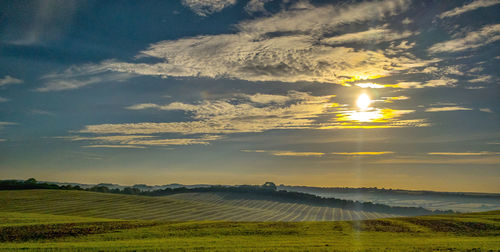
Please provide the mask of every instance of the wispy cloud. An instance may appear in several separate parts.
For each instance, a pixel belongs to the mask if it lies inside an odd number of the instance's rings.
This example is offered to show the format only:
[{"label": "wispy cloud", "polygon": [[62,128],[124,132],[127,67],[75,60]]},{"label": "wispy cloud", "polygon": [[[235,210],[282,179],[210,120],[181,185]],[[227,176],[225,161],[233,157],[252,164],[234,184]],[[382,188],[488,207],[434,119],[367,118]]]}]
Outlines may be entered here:
[{"label": "wispy cloud", "polygon": [[468,32],[464,37],[451,40],[435,44],[427,50],[432,53],[449,52],[458,52],[466,50],[473,49],[489,44],[496,41],[500,40],[500,24],[492,24],[483,26],[480,30]]},{"label": "wispy cloud", "polygon": [[[309,152],[291,151],[269,150],[241,150],[242,152],[265,153],[269,154],[273,156],[284,156],[307,157],[322,157],[326,155],[327,155],[327,153],[321,152]],[[329,154],[335,155],[356,156],[376,156],[381,155],[394,154],[394,152],[390,151],[380,151],[378,152],[334,152]]]},{"label": "wispy cloud", "polygon": [[52,116],[56,115],[52,112],[38,109],[32,109],[31,111],[30,109],[30,114],[37,115],[44,115]]},{"label": "wispy cloud", "polygon": [[275,151],[277,152],[272,152],[272,155],[275,156],[288,156],[305,157],[320,157],[324,155],[326,153],[318,152],[304,152],[286,151]]},{"label": "wispy cloud", "polygon": [[411,82],[400,82],[396,84],[391,86],[392,87],[405,89],[412,88],[416,88],[437,87],[453,87],[458,81],[459,80],[448,78],[440,78],[442,79],[437,79],[429,80],[425,82],[415,82],[417,81]]},{"label": "wispy cloud", "polygon": [[469,111],[473,109],[459,106],[450,106],[448,107],[436,107],[428,108],[424,111],[427,112],[438,112],[455,111]]},{"label": "wispy cloud", "polygon": [[246,95],[246,97],[248,97],[250,101],[257,103],[267,104],[268,103],[278,103],[282,104],[293,99],[294,99],[293,94],[293,92],[291,96],[276,95],[264,94],[256,93],[258,94],[250,95]]},{"label": "wispy cloud", "polygon": [[445,156],[436,157],[432,157],[430,154],[427,158],[419,157],[404,157],[385,159],[373,160],[369,162],[380,164],[392,165],[397,164],[429,164],[452,165],[462,165],[466,164],[477,165],[496,165],[500,164],[500,156],[485,156],[487,155],[473,157],[472,155],[467,156],[463,156],[455,155],[445,159]]},{"label": "wispy cloud", "polygon": [[483,8],[491,6],[498,4],[500,4],[500,0],[477,0],[470,3],[464,5],[460,7],[455,8],[452,10],[444,12],[437,17],[442,18],[440,19],[452,17],[481,8]]},{"label": "wispy cloud", "polygon": [[235,4],[237,0],[182,0],[182,4],[188,7],[194,12],[198,15],[203,16],[207,16],[214,13],[219,12],[225,8]]},{"label": "wispy cloud", "polygon": [[474,83],[489,82],[493,80],[493,77],[490,75],[484,75],[480,76],[476,78],[468,80],[468,82]]},{"label": "wispy cloud", "polygon": [[394,101],[405,100],[411,99],[407,96],[397,96],[395,97],[383,97],[384,101],[384,102],[389,103],[393,103]]},{"label": "wispy cloud", "polygon": [[18,79],[8,75],[7,75],[2,78],[0,78],[0,87],[3,86],[11,84],[20,84],[24,82],[20,79]]},{"label": "wispy cloud", "polygon": [[129,145],[86,145],[81,147],[88,148],[127,148],[140,149],[147,148],[143,146]]},{"label": "wispy cloud", "polygon": [[326,154],[322,152],[308,152],[290,151],[270,150],[241,150],[242,152],[259,153],[266,153],[273,156],[277,156],[294,157],[321,157]]},{"label": "wispy cloud", "polygon": [[41,78],[44,82],[43,86],[36,89],[36,91],[43,92],[69,90],[76,89],[93,84],[105,82],[124,81],[133,77],[133,75],[126,73],[122,73],[110,72],[98,65],[86,65],[79,67],[72,67],[63,72],[48,74]]},{"label": "wispy cloud", "polygon": [[436,155],[453,156],[475,156],[494,155],[499,155],[500,153],[484,151],[480,152],[430,152],[426,154],[431,155]]},{"label": "wispy cloud", "polygon": [[394,154],[394,152],[390,151],[379,151],[377,152],[332,152],[331,154],[335,155],[339,155],[356,156],[372,156],[381,155]]},{"label": "wispy cloud", "polygon": [[84,147],[88,147],[127,148],[144,148],[154,146],[171,146],[194,145],[206,145],[213,141],[221,138],[221,136],[213,135],[203,135],[198,137],[188,138],[166,138],[161,136],[143,135],[111,135],[107,136],[78,136],[62,137],[74,141],[81,141],[92,142],[96,144],[83,146]]},{"label": "wispy cloud", "polygon": [[387,28],[383,26],[381,27],[372,28],[368,30],[354,33],[349,33],[333,37],[324,38],[321,42],[332,45],[344,44],[345,43],[378,43],[397,40],[406,38],[415,34],[410,31],[396,32]]},{"label": "wispy cloud", "polygon": [[369,83],[357,83],[354,85],[363,88],[372,88],[376,89],[390,87],[395,87],[395,85],[385,84],[380,84],[368,82]]},{"label": "wispy cloud", "polygon": [[12,122],[10,122],[0,121],[0,130],[4,128],[6,126],[18,125],[18,123]]}]

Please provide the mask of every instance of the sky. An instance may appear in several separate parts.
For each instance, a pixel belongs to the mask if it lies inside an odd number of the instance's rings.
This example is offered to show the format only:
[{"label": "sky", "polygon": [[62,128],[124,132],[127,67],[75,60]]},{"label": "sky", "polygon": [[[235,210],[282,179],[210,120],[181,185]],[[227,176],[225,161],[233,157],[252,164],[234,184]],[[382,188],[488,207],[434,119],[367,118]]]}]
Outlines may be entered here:
[{"label": "sky", "polygon": [[500,193],[500,68],[500,0],[437,1],[383,0],[378,1],[236,0],[100,1],[48,0],[43,1],[5,0],[0,2],[0,178],[89,183],[150,184],[261,184],[270,180],[278,184],[341,187],[367,187]]}]

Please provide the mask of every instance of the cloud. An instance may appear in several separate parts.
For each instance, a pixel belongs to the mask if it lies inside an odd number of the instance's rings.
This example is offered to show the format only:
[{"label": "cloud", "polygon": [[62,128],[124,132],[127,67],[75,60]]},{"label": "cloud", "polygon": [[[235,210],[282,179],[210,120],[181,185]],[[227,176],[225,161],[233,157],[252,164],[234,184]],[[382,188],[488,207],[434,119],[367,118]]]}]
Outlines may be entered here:
[{"label": "cloud", "polygon": [[406,18],[402,20],[402,24],[407,25],[414,22],[412,21],[414,20],[412,20],[407,17]]},{"label": "cloud", "polygon": [[[403,122],[406,120],[400,120],[399,118],[405,115],[415,112],[415,110],[399,110],[384,108],[372,108],[368,110],[364,111],[352,110],[348,110],[341,108],[336,112],[337,114],[334,120],[337,124],[334,126],[353,126],[355,127],[360,126],[360,128],[367,126],[398,127],[402,127],[406,125]],[[416,127],[417,123],[416,120],[406,121],[409,124],[405,126]],[[423,122],[418,124],[420,126],[428,126],[422,121]]]},{"label": "cloud", "polygon": [[188,7],[195,13],[198,15],[203,16],[207,16],[214,13],[222,11],[223,9],[235,4],[237,0],[182,0],[182,4]]},{"label": "cloud", "polygon": [[53,73],[40,77],[44,82],[43,86],[36,89],[36,91],[43,92],[68,90],[77,89],[89,85],[104,82],[112,82],[117,81],[119,82],[127,80],[133,77],[133,75],[126,73],[122,73],[110,72],[101,66],[99,65],[85,65],[78,67],[74,66],[69,68],[63,72],[59,73]]},{"label": "cloud", "polygon": [[376,27],[368,30],[354,33],[350,33],[332,37],[322,39],[321,42],[331,45],[335,45],[347,43],[378,43],[397,40],[411,36],[416,34],[410,31],[395,32],[385,27]]},{"label": "cloud", "polygon": [[117,142],[124,143],[124,144],[131,140],[132,140],[152,138],[155,136],[143,135],[112,135],[110,136],[90,136],[92,137],[84,136],[77,136],[63,137],[61,138],[66,138],[71,140],[74,141],[94,141],[113,142]]},{"label": "cloud", "polygon": [[354,85],[362,88],[374,88],[376,89],[381,88],[392,87],[393,85],[378,84],[374,83],[357,83]]},{"label": "cloud", "polygon": [[406,89],[411,88],[415,88],[436,87],[453,87],[458,81],[459,80],[448,78],[440,78],[442,79],[437,79],[429,80],[423,83],[421,82],[400,82],[396,84],[391,86],[392,87]]},{"label": "cloud", "polygon": [[395,101],[402,100],[406,100],[410,99],[409,97],[405,96],[399,96],[395,97],[382,97],[384,98],[384,102],[389,103],[393,103]]},{"label": "cloud", "polygon": [[[100,64],[97,68],[111,71],[155,76],[240,79],[251,81],[309,82],[342,83],[354,79],[369,79],[404,71],[439,61],[439,59],[420,59],[409,53],[388,56],[384,48],[376,49],[358,49],[342,46],[336,46],[320,43],[334,32],[342,32],[342,26],[346,24],[380,20],[407,10],[411,1],[399,0],[385,0],[346,5],[328,5],[314,6],[310,5],[300,8],[285,9],[275,15],[243,21],[236,25],[237,32],[230,34],[206,35],[159,42],[140,52],[138,58],[146,57],[160,59],[158,63],[144,63],[107,61]],[[328,38],[334,43],[345,41],[389,41],[409,36],[411,32],[404,31],[400,33],[390,31],[385,25],[376,29]],[[396,50],[393,44],[392,53]]]},{"label": "cloud", "polygon": [[499,40],[500,40],[500,24],[492,24],[483,26],[480,30],[469,32],[463,37],[435,44],[428,49],[429,53],[452,52],[458,52],[477,48]]},{"label": "cloud", "polygon": [[78,136],[62,137],[74,141],[83,141],[92,142],[96,144],[83,146],[84,147],[90,147],[95,148],[99,147],[114,148],[145,148],[149,146],[170,146],[193,145],[197,144],[206,145],[211,141],[214,141],[221,138],[221,136],[213,135],[204,135],[193,138],[166,138],[161,136],[143,135],[110,135],[106,136]]},{"label": "cloud", "polygon": [[267,94],[263,94],[257,93],[258,94],[251,95],[247,95],[250,101],[257,103],[267,104],[268,103],[277,103],[282,104],[293,99],[293,94],[292,92],[292,96],[272,95]]},{"label": "cloud", "polygon": [[356,4],[344,5],[324,5],[316,7],[312,5],[292,6],[296,8],[282,11],[270,17],[263,18],[241,22],[237,27],[243,32],[248,34],[263,35],[279,32],[289,32],[315,34],[320,35],[331,31],[338,26],[351,23],[362,23],[368,21],[382,20],[387,17],[395,15],[405,11],[409,8],[411,1],[403,0],[387,0],[385,1],[368,1]]},{"label": "cloud", "polygon": [[334,123],[326,124],[322,125],[319,129],[323,129],[327,130],[332,129],[380,129],[395,128],[418,127],[427,127],[432,125],[425,119],[408,119],[406,120],[392,120],[387,122],[374,124],[374,123],[364,123],[359,122],[343,123]]},{"label": "cloud", "polygon": [[468,80],[468,82],[473,83],[489,82],[493,80],[493,77],[490,75],[484,75],[480,76],[476,78]]},{"label": "cloud", "polygon": [[264,150],[250,150],[244,149],[239,151],[243,152],[256,153],[264,153],[268,151]]},{"label": "cloud", "polygon": [[272,1],[270,0],[250,0],[244,8],[247,13],[252,14],[258,12],[267,13],[267,9],[266,11],[265,6],[266,3]]},{"label": "cloud", "polygon": [[143,75],[150,75],[180,77],[197,77],[239,79],[251,81],[270,81],[293,82],[303,81],[312,82],[339,83],[351,79],[355,76],[366,76],[367,80],[373,76],[378,76],[426,65],[436,60],[422,60],[414,59],[403,56],[395,58],[385,56],[383,51],[357,50],[346,47],[334,47],[323,45],[316,45],[309,36],[303,35],[275,37],[263,40],[256,40],[251,37],[239,34],[203,36],[157,43],[142,53],[155,58],[163,58],[165,62],[153,64],[116,62],[108,62],[104,67],[113,71],[133,73]]},{"label": "cloud", "polygon": [[473,109],[464,107],[457,106],[451,106],[447,107],[438,107],[428,108],[424,111],[427,112],[438,112],[455,111],[469,111]]},{"label": "cloud", "polygon": [[481,108],[479,109],[481,112],[492,113],[494,112],[489,108]]},{"label": "cloud", "polygon": [[18,123],[12,122],[10,122],[0,121],[0,130],[4,128],[6,126],[18,125]]},{"label": "cloud", "polygon": [[81,147],[88,148],[136,148],[140,149],[147,148],[143,146],[127,145],[86,145]]},{"label": "cloud", "polygon": [[485,151],[481,151],[483,152],[430,152],[426,154],[431,155],[436,155],[453,156],[474,156],[493,155],[499,155],[500,153],[491,152]]},{"label": "cloud", "polygon": [[394,154],[394,152],[390,151],[382,151],[378,152],[334,152],[330,154],[336,155],[340,155],[357,156],[370,156],[379,155]]},{"label": "cloud", "polygon": [[288,151],[268,150],[241,150],[242,152],[257,153],[267,153],[273,156],[279,156],[298,157],[320,157],[326,154],[322,152],[306,152]]},{"label": "cloud", "polygon": [[460,7],[455,8],[452,10],[444,12],[437,17],[441,18],[441,19],[455,16],[460,15],[466,12],[472,11],[477,9],[492,6],[498,4],[500,4],[500,0],[477,0],[470,3],[464,5]]},{"label": "cloud", "polygon": [[[314,96],[309,93],[294,91],[290,91],[285,95],[274,95],[257,93],[252,95],[244,94],[237,94],[232,98],[205,100],[191,104],[176,102],[165,104],[143,103],[130,106],[126,108],[139,111],[149,109],[168,111],[178,110],[183,111],[190,117],[187,121],[169,122],[149,122],[88,125],[75,133],[98,135],[113,135],[111,136],[93,136],[91,140],[119,141],[123,144],[144,145],[167,145],[206,144],[211,141],[217,140],[219,136],[238,133],[252,133],[273,130],[296,129],[321,129],[334,128],[341,129],[369,127],[373,128],[388,127],[396,128],[405,127],[423,127],[428,125],[423,119],[401,120],[401,117],[415,111],[411,110],[378,109],[368,112],[376,115],[367,122],[356,120],[356,117],[350,118],[351,112],[331,101],[335,95]],[[336,116],[336,120],[324,122],[323,115],[341,114],[345,117]],[[179,138],[163,137],[163,134],[175,134],[183,136]],[[131,139],[123,139],[127,135],[131,135]],[[147,139],[139,139],[143,135],[148,137]],[[119,135],[122,139],[112,139]],[[200,139],[199,135],[206,135]],[[77,140],[86,140],[84,137]],[[154,135],[155,139],[149,137]]]},{"label": "cloud", "polygon": [[[307,93],[294,91],[290,91],[287,96],[291,103],[283,104],[274,102],[269,103],[270,99],[275,101],[277,97],[270,97],[259,95],[248,95],[246,100],[206,100],[197,104],[188,104],[177,102],[163,105],[151,104],[137,104],[127,108],[137,110],[145,109],[178,110],[189,112],[193,120],[185,122],[149,123],[115,124],[89,125],[79,132],[86,133],[109,134],[117,133],[122,134],[156,134],[160,133],[197,134],[226,134],[252,132],[261,132],[273,129],[295,129],[314,128],[315,118],[324,113],[330,108],[332,95],[320,96],[313,96]],[[257,99],[257,103],[250,101],[252,99]]]},{"label": "cloud", "polygon": [[47,111],[38,109],[34,109],[30,110],[30,113],[34,115],[44,115],[52,116],[56,115],[52,112]]},{"label": "cloud", "polygon": [[459,81],[455,79],[445,78],[441,78],[443,79],[430,80],[426,82],[423,86],[426,87],[435,87],[450,86],[454,86],[455,83]]},{"label": "cloud", "polygon": [[11,84],[20,84],[24,82],[21,80],[8,75],[4,76],[6,77],[0,78],[0,87],[3,86]]},{"label": "cloud", "polygon": [[462,165],[466,164],[477,165],[496,165],[500,164],[500,157],[496,156],[481,156],[477,157],[465,156],[459,156],[455,155],[448,158],[444,156],[430,158],[416,157],[406,157],[398,158],[384,159],[369,161],[372,163],[392,165],[397,164],[445,164],[455,165],[453,164]]},{"label": "cloud", "polygon": [[287,156],[304,157],[320,157],[324,155],[326,153],[316,152],[303,152],[285,151],[275,151],[277,152],[272,152],[272,155],[275,156]]}]

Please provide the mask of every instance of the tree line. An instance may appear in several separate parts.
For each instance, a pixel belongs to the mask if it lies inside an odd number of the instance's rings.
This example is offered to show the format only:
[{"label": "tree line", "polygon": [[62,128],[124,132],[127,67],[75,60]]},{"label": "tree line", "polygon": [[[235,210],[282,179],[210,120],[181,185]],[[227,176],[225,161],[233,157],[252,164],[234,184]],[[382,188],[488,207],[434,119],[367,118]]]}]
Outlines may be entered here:
[{"label": "tree line", "polygon": [[46,189],[73,190],[80,190],[107,193],[153,196],[163,196],[184,193],[225,193],[225,197],[230,198],[232,197],[239,198],[243,197],[251,199],[264,200],[270,200],[284,202],[290,202],[308,204],[317,206],[332,207],[353,210],[360,210],[372,212],[380,212],[404,215],[418,215],[454,213],[453,211],[431,210],[420,207],[400,207],[374,203],[370,202],[363,202],[333,198],[326,198],[306,193],[277,190],[276,185],[272,182],[267,182],[262,185],[219,186],[202,187],[192,188],[181,187],[177,188],[168,188],[150,191],[143,191],[134,187],[126,187],[122,189],[114,188],[112,189],[102,185],[98,185],[88,188],[82,188],[78,185],[74,186],[70,185],[60,185],[45,183],[40,183],[32,178],[24,181],[14,180],[0,180],[0,190]]}]

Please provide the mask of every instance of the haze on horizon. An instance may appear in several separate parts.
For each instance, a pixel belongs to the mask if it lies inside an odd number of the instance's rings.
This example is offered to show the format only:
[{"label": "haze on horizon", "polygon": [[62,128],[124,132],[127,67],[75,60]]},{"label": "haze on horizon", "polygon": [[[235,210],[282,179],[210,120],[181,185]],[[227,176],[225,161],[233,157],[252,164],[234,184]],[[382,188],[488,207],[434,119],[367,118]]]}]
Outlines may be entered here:
[{"label": "haze on horizon", "polygon": [[74,0],[18,1],[7,0],[0,3],[0,178],[28,179],[65,182],[135,184],[261,184],[268,180],[279,184],[333,187],[369,187],[425,190],[500,193],[500,92],[498,68],[500,61],[500,0],[440,1],[380,0],[372,1],[272,0],[212,0],[132,1],[78,1]]}]

